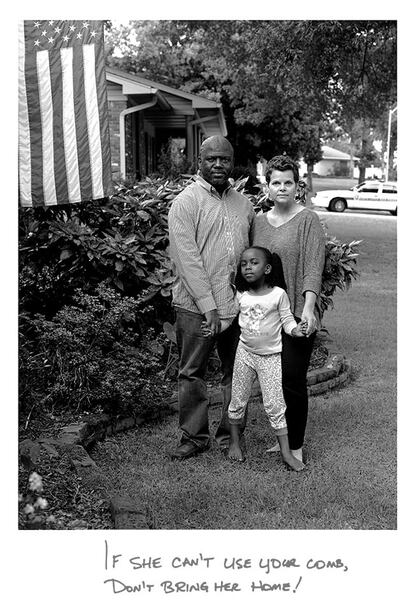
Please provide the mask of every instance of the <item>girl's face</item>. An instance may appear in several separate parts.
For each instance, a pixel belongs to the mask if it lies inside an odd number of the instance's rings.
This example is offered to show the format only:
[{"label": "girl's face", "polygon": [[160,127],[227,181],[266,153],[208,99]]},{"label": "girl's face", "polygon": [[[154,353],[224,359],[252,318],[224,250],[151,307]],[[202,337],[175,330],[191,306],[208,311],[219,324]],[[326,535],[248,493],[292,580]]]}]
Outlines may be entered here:
[{"label": "girl's face", "polygon": [[266,262],[266,258],[261,251],[253,248],[245,250],[242,254],[240,267],[242,276],[248,284],[253,284],[261,280],[264,282],[264,276],[271,272],[271,265]]},{"label": "girl's face", "polygon": [[295,204],[295,197],[297,188],[297,184],[294,180],[293,170],[280,171],[278,170],[273,170],[268,184],[268,191],[269,197],[272,201],[281,205],[287,206]]}]

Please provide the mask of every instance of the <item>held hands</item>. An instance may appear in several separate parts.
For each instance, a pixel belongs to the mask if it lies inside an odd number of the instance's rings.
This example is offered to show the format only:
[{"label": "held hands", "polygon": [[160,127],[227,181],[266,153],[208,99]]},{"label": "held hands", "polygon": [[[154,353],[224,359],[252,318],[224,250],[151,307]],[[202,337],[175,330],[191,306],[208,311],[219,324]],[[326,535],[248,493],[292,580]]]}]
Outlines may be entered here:
[{"label": "held hands", "polygon": [[301,320],[299,324],[292,330],[291,335],[291,336],[298,337],[303,337],[307,335],[308,325],[306,321]]},{"label": "held hands", "polygon": [[315,316],[313,312],[308,312],[305,308],[302,314],[302,316],[301,321],[299,325],[302,326],[306,325],[306,329],[303,333],[308,337],[314,332],[316,331],[317,323],[316,317]]},{"label": "held hands", "polygon": [[201,327],[202,332],[205,337],[213,336],[217,335],[220,331],[221,324],[217,309],[213,309],[213,310],[205,313],[206,321],[202,322]]}]

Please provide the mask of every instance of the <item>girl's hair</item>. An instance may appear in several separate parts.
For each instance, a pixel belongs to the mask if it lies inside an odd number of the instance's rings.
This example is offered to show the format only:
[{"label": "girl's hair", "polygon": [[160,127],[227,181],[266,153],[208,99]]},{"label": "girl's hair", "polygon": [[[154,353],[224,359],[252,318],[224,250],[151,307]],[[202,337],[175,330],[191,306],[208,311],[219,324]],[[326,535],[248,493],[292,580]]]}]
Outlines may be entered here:
[{"label": "girl's hair", "polygon": [[[244,250],[257,250],[261,252],[265,258],[265,263],[270,265],[271,269],[270,273],[265,274],[265,283],[272,287],[277,286],[285,290],[286,290],[286,283],[285,283],[282,265],[280,258],[276,253],[272,253],[266,248],[254,245],[247,248]],[[243,277],[241,271],[241,262],[240,260],[238,267],[235,280],[235,284],[236,288],[239,292],[243,292],[249,289],[249,285]]]},{"label": "girl's hair", "polygon": [[299,178],[299,170],[297,165],[295,161],[290,157],[286,155],[280,155],[274,157],[270,159],[266,166],[265,174],[266,182],[269,184],[272,172],[275,170],[282,171],[282,172],[290,170],[293,172],[294,182],[298,184]]}]

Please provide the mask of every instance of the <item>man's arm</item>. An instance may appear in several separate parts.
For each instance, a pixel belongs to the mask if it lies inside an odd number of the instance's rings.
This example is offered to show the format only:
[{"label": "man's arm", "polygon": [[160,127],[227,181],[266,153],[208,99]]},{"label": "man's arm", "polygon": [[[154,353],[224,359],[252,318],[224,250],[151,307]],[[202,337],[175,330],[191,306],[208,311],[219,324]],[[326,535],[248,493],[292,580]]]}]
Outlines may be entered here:
[{"label": "man's arm", "polygon": [[[191,211],[191,205],[183,203],[186,198],[182,198],[173,203],[168,216],[170,251],[170,255],[179,277],[182,281],[186,289],[195,302],[201,313],[206,314],[215,311],[217,315],[216,302],[213,297],[210,282],[204,267],[196,240],[196,227],[194,217]],[[215,323],[211,317],[206,320]]]}]

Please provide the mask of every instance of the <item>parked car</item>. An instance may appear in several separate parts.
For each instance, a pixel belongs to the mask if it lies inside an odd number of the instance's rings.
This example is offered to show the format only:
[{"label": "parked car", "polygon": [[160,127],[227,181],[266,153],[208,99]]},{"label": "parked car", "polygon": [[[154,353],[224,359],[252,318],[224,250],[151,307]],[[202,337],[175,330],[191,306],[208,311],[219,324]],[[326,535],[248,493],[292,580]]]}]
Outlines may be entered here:
[{"label": "parked car", "polygon": [[330,211],[338,212],[342,212],[347,209],[382,210],[388,211],[393,215],[397,214],[397,182],[366,181],[348,190],[332,190],[318,191],[311,201],[314,205],[319,207],[326,208]]}]

